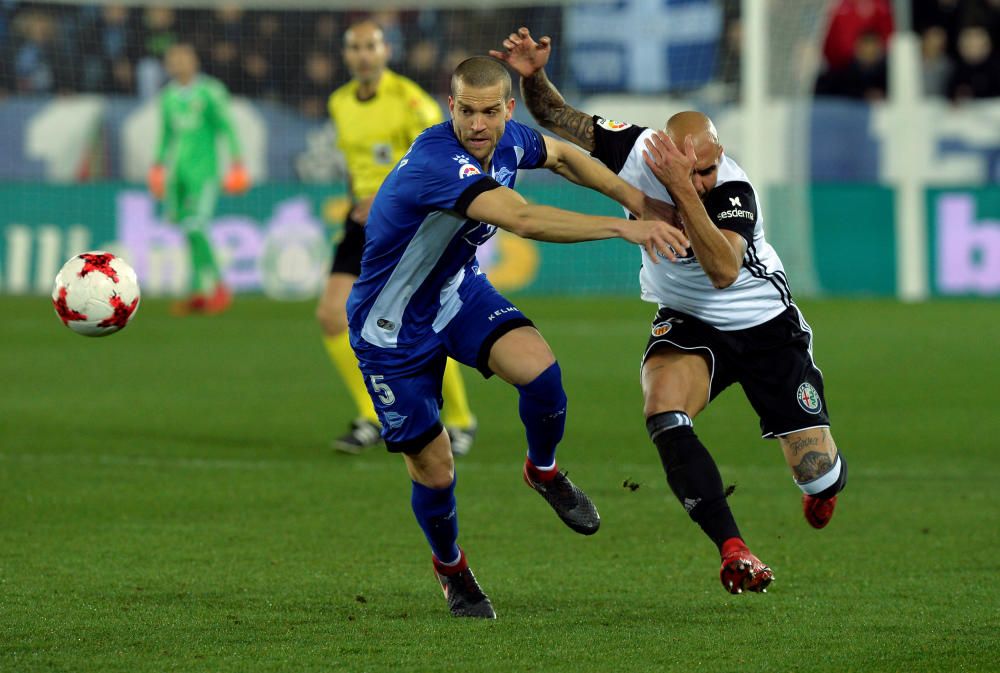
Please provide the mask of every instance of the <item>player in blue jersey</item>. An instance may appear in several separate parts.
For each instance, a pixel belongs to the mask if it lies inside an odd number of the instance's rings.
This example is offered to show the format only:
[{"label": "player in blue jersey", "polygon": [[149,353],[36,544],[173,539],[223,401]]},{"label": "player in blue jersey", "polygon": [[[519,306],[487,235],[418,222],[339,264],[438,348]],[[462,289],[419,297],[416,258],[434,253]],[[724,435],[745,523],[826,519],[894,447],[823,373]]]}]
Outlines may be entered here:
[{"label": "player in blue jersey", "polygon": [[487,57],[473,57],[461,63],[454,72],[449,100],[451,120],[424,130],[382,184],[370,210],[360,274],[347,304],[351,342],[381,423],[387,449],[402,454],[412,480],[412,509],[432,549],[434,567],[453,616],[495,618],[494,609],[470,570],[464,553],[458,545],[454,463],[448,437],[440,421],[442,375],[447,356],[478,369],[486,378],[496,374],[519,390],[519,415],[525,427],[528,448],[522,476],[572,530],[588,535],[597,531],[601,519],[591,500],[557,468],[555,453],[565,426],[567,402],[556,357],[528,318],[494,289],[476,262],[476,251],[499,227],[525,238],[565,243],[618,237],[643,246],[652,255],[672,261],[689,244],[682,231],[664,222],[588,216],[542,205],[530,205],[512,189],[519,169],[547,168],[576,183],[598,190],[640,216],[654,205],[610,171],[571,147],[511,120],[514,105],[509,74],[500,63]]}]

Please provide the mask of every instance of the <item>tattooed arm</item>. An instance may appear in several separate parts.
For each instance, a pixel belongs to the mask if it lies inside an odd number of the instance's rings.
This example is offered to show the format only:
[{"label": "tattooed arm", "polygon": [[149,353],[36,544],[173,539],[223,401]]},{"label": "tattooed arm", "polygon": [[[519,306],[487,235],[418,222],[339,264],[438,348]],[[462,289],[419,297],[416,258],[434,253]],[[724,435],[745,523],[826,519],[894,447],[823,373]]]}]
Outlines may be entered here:
[{"label": "tattooed arm", "polygon": [[594,138],[595,133],[593,117],[582,112],[567,104],[557,89],[548,79],[543,69],[528,77],[521,79],[521,92],[529,111],[540,125],[567,140],[590,152],[595,149]]},{"label": "tattooed arm", "polygon": [[544,68],[551,53],[551,39],[546,36],[535,42],[527,28],[522,27],[516,33],[512,33],[503,42],[506,52],[491,50],[491,55],[505,62],[521,76],[520,86],[525,103],[536,121],[543,127],[590,152],[595,150],[593,117],[569,105],[547,77]]}]

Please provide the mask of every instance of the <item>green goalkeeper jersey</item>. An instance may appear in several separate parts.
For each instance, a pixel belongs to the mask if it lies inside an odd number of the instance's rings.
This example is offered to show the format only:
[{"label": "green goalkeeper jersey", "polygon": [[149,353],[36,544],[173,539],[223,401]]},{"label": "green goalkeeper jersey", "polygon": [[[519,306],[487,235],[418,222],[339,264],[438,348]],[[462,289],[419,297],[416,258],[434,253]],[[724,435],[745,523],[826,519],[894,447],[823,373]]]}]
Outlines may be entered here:
[{"label": "green goalkeeper jersey", "polygon": [[222,134],[227,142],[231,159],[238,160],[242,153],[233,127],[228,90],[221,82],[209,76],[199,75],[185,87],[174,81],[167,85],[161,95],[162,128],[160,144],[157,156],[157,163],[165,165],[172,177],[186,181],[191,180],[218,178],[217,136]]}]

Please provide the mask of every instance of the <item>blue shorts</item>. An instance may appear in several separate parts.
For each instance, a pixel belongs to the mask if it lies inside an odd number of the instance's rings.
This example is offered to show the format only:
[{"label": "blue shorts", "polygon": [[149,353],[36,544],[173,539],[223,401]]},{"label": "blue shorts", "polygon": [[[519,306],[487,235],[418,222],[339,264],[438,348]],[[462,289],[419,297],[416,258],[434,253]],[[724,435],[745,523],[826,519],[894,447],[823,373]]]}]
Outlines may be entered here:
[{"label": "blue shorts", "polygon": [[442,380],[447,357],[451,357],[462,364],[476,368],[487,378],[493,375],[488,365],[490,351],[499,338],[516,328],[534,325],[527,317],[489,283],[485,276],[476,275],[464,282],[459,291],[463,306],[440,333],[431,332],[410,357],[400,349],[392,349],[391,357],[379,358],[379,348],[371,347],[358,350],[359,364],[369,393],[382,425],[382,435],[389,452],[418,453],[441,433]]}]

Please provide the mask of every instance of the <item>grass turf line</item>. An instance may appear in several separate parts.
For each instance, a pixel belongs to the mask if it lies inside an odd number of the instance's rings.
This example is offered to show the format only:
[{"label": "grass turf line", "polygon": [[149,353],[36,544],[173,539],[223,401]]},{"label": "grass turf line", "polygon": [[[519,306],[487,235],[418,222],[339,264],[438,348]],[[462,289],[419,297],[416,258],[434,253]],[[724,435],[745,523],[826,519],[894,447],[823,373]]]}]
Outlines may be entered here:
[{"label": "grass turf line", "polygon": [[461,540],[501,619],[492,625],[451,619],[431,575],[428,550],[409,510],[408,480],[399,459],[378,451],[354,457],[335,455],[326,447],[351,416],[350,404],[325,359],[310,305],[241,299],[227,315],[209,319],[172,319],[164,302],[145,300],[133,325],[109,339],[83,339],[60,326],[45,299],[2,297],[0,408],[0,670],[5,671],[497,671],[763,671],[998,670],[992,654],[998,630],[995,541],[998,509],[994,349],[1000,335],[1000,307],[983,301],[901,305],[883,301],[806,303],[803,310],[816,331],[815,356],[826,377],[835,437],[851,462],[851,483],[828,530],[808,528],[776,443],[759,440],[755,417],[738,389],[727,390],[695,423],[717,459],[726,482],[738,485],[731,504],[753,550],[775,569],[777,580],[767,596],[729,596],[718,586],[716,553],[671,497],[643,428],[637,377],[651,307],[631,299],[520,300],[560,358],[570,401],[567,434],[559,458],[600,507],[605,524],[594,538],[575,536],[518,479],[523,444],[513,389],[465,372],[481,431],[474,452],[458,464]]}]

